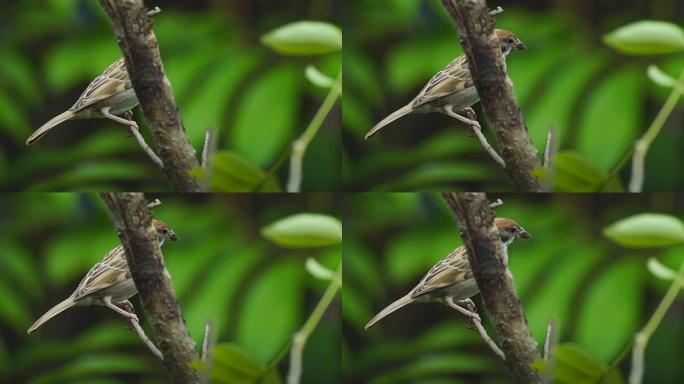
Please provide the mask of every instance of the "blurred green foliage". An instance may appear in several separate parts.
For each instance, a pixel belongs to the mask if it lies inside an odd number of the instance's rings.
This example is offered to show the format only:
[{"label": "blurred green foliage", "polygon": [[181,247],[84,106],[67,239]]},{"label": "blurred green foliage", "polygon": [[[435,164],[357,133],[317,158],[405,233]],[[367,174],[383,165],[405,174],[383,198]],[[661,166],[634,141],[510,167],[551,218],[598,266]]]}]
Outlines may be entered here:
[{"label": "blurred green foliage", "polygon": [[[124,127],[105,120],[70,121],[59,127],[30,148],[23,145],[27,136],[48,119],[70,107],[90,81],[119,56],[120,52],[108,21],[96,1],[76,1],[51,0],[38,2],[6,2],[0,5],[0,49],[3,53],[0,70],[0,190],[59,191],[142,190],[164,191],[170,189],[164,176],[145,156],[132,138],[124,137]],[[259,172],[270,170],[280,181],[287,178],[287,167],[271,169],[288,152],[291,141],[302,132],[325,96],[325,91],[311,84],[305,77],[305,67],[311,63],[328,76],[335,77],[341,66],[340,53],[297,58],[278,55],[259,42],[262,35],[282,25],[303,19],[323,20],[337,25],[334,1],[298,1],[295,6],[272,0],[219,2],[215,1],[182,2],[176,1],[146,1],[148,7],[159,5],[163,12],[154,17],[154,30],[187,132],[193,146],[200,154],[206,129],[213,128],[218,131],[218,149],[230,151]],[[329,118],[305,157],[303,191],[333,191],[340,183],[340,118]],[[144,118],[137,107],[136,120],[143,123]],[[148,143],[153,142],[144,128]],[[268,190],[280,189],[272,185]]]},{"label": "blurred green foliage", "polygon": [[[412,304],[389,316],[369,331],[362,330],[366,322],[386,305],[408,292],[432,266],[461,244],[456,226],[445,204],[437,194],[356,194],[345,199],[343,319],[343,364],[346,383],[509,383],[505,368],[474,331],[467,329],[464,318],[449,308],[435,304]],[[601,235],[604,228],[628,216],[647,212],[668,214],[680,218],[684,215],[684,198],[680,195],[555,195],[489,195],[492,199],[501,198],[505,204],[497,210],[497,216],[516,219],[531,235],[532,240],[515,242],[509,250],[509,265],[533,335],[541,346],[544,342],[548,320],[554,320],[559,343],[574,343],[593,358],[596,366],[609,366],[651,315],[670,283],[648,273],[647,260],[653,257],[675,271],[684,260],[684,248],[677,246],[645,250],[621,248]],[[683,354],[682,301],[680,297],[658,328],[647,349],[645,382],[678,383],[684,374],[680,361]],[[628,357],[617,366],[623,374],[630,368]],[[491,335],[496,335],[485,315],[484,322]],[[474,299],[481,312],[485,306],[477,295]],[[627,236],[621,227],[617,232]]]},{"label": "blurred green foliage", "polygon": [[[667,0],[622,4],[618,7],[606,1],[594,0],[589,4],[549,1],[499,1],[505,12],[496,18],[498,27],[513,31],[528,47],[529,51],[512,53],[508,59],[508,69],[533,142],[541,154],[544,149],[548,129],[555,128],[557,141],[566,161],[576,156],[585,169],[590,164],[594,176],[603,176],[603,184],[581,179],[582,186],[568,185],[569,179],[565,174],[556,189],[566,190],[591,189],[619,191],[629,175],[629,169],[620,169],[619,180],[604,181],[648,126],[667,96],[668,91],[650,82],[646,75],[647,64],[655,62],[669,75],[676,76],[684,66],[683,53],[644,58],[623,56],[604,46],[601,39],[604,34],[632,21],[648,18],[676,21],[676,7]],[[436,114],[408,116],[395,122],[376,138],[364,143],[363,136],[380,119],[410,101],[429,78],[462,52],[452,23],[439,0],[359,0],[345,3],[346,15],[344,61],[346,95],[343,99],[343,175],[349,190],[403,191],[416,190],[510,190],[505,174],[491,161],[475,139],[466,137],[465,128],[447,117]],[[684,188],[684,174],[670,165],[683,163],[684,133],[681,128],[681,117],[684,113],[681,103],[655,142],[646,163],[646,191],[675,191]],[[478,116],[484,116],[478,105]]]},{"label": "blurred green foliage", "polygon": [[[38,316],[71,293],[83,275],[119,241],[112,223],[97,195],[66,194],[4,194],[0,203],[0,383],[159,383],[168,381],[163,365],[152,356],[133,332],[126,330],[124,322],[109,309],[97,307],[82,307],[69,310],[51,320],[35,334],[27,336],[26,329]],[[154,211],[155,216],[168,222],[180,237],[180,241],[165,245],[163,251],[191,336],[201,346],[205,323],[211,319],[217,343],[233,343],[251,360],[266,366],[288,344],[294,332],[302,326],[328,285],[306,271],[306,260],[313,257],[326,268],[333,269],[340,263],[341,249],[339,245],[316,248],[289,250],[273,245],[259,234],[262,227],[284,217],[302,212],[314,212],[338,217],[336,199],[331,195],[170,195],[148,195],[148,199],[159,198],[163,204]],[[341,375],[339,301],[335,301],[311,337],[304,352],[303,383],[339,382]],[[145,326],[143,307],[136,296],[133,301]],[[287,370],[286,360],[275,366],[282,377]],[[146,331],[154,339],[152,329]]]}]

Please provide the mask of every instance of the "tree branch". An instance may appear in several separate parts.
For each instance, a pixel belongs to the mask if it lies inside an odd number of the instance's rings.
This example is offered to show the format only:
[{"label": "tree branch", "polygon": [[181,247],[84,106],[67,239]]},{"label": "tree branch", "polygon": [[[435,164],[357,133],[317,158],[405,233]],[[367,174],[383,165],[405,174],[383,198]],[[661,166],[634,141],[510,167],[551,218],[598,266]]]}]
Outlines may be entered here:
[{"label": "tree branch", "polygon": [[460,235],[467,250],[469,262],[486,307],[490,314],[498,336],[501,341],[500,345],[505,355],[505,363],[515,383],[533,384],[543,382],[540,373],[534,370],[530,364],[541,357],[537,345],[531,334],[521,305],[513,284],[510,273],[504,265],[504,250],[497,230],[493,224],[494,216],[484,193],[443,193],[443,197],[452,212],[459,229]]},{"label": "tree branch", "polygon": [[508,176],[516,190],[530,192],[546,191],[546,186],[532,174],[533,170],[540,167],[536,149],[532,144],[511,83],[505,71],[505,62],[500,50],[500,45],[494,33],[494,22],[484,0],[441,0],[457,29],[477,91],[480,97],[484,111],[489,121],[505,164]]},{"label": "tree branch", "polygon": [[186,384],[201,383],[198,374],[190,367],[190,363],[199,358],[194,348],[194,343],[189,335],[171,283],[170,276],[164,265],[163,258],[157,239],[157,235],[151,225],[152,215],[142,193],[102,193],[101,198],[105,203],[114,222],[120,239],[126,250],[126,257],[132,276],[153,329],[167,369],[174,382]]},{"label": "tree branch", "polygon": [[188,140],[168,79],[165,74],[156,37],[152,29],[152,23],[142,0],[99,0],[112,24],[125,60],[127,69],[137,96],[154,138],[166,174],[174,189],[185,192],[202,191],[199,182],[189,174],[190,170],[199,166],[194,150]]}]

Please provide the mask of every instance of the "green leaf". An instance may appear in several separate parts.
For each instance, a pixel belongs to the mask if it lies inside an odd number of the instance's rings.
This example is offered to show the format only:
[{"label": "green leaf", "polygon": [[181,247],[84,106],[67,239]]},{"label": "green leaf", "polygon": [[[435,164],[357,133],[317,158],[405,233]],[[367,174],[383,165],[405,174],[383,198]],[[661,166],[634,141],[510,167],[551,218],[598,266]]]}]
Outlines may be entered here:
[{"label": "green leaf", "polygon": [[[269,191],[280,190],[277,180],[272,176],[268,175],[235,152],[229,151],[219,151],[211,159],[212,171],[211,180],[211,191],[224,192],[238,192]],[[192,175],[200,180],[204,180],[206,176],[206,171],[202,168],[196,168],[191,171]]]},{"label": "green leaf", "polygon": [[[646,118],[643,100],[643,89],[647,82],[643,75],[642,69],[635,67],[625,67],[612,72],[604,79],[586,97],[586,106],[581,114],[580,123],[581,128],[578,134],[576,148],[582,154],[592,163],[604,170],[608,169],[619,160],[634,143],[643,127],[642,121]],[[617,111],[621,113],[609,113],[609,111]]]},{"label": "green leaf", "polygon": [[684,223],[675,217],[669,215],[649,213],[645,213],[629,217],[613,224],[603,229],[603,235],[624,247],[631,248],[647,248],[671,245],[684,243]]},{"label": "green leaf", "polygon": [[588,293],[577,310],[580,314],[576,326],[575,340],[597,357],[605,361],[614,358],[624,346],[632,337],[643,315],[643,280],[644,272],[642,264],[635,258],[629,258],[613,265],[596,276],[595,281],[587,281],[583,283]]},{"label": "green leaf", "polygon": [[648,270],[655,276],[661,279],[666,280],[673,280],[677,273],[675,270],[669,268],[661,263],[655,258],[649,258],[647,265]]},{"label": "green leaf", "polygon": [[342,47],[342,31],[336,26],[325,22],[307,21],[299,21],[278,28],[262,36],[261,40],[263,44],[282,54],[291,55],[313,55],[322,54],[340,51]]},{"label": "green leaf", "polygon": [[[618,384],[624,382],[616,368],[609,371],[609,367],[595,358],[578,346],[570,344],[561,344],[552,349],[552,354],[554,359],[553,374],[553,382],[560,384],[592,383],[597,384]],[[533,367],[543,372],[548,369],[547,361],[542,360],[538,360],[533,363]]]},{"label": "green leaf", "polygon": [[[300,104],[301,73],[299,68],[288,65],[278,65],[268,71],[260,77],[248,82],[251,87],[242,95],[233,130],[228,134],[230,140],[228,144],[243,156],[258,166],[265,167],[273,161],[284,149],[292,139],[292,133],[296,123]],[[303,123],[300,129],[304,129]]]},{"label": "green leaf", "polygon": [[276,355],[291,338],[301,323],[302,307],[305,296],[302,287],[304,272],[299,263],[292,259],[288,259],[263,268],[254,276],[256,280],[248,290],[240,293],[244,299],[242,309],[237,313],[238,323],[235,333],[235,341],[258,360],[262,362],[269,361]]},{"label": "green leaf", "polygon": [[319,263],[314,257],[307,258],[305,266],[307,271],[313,276],[319,279],[324,280],[331,280],[334,275],[334,271],[333,271]]},{"label": "green leaf", "polygon": [[308,80],[313,84],[319,87],[324,88],[331,88],[335,80],[319,71],[316,67],[312,65],[308,65],[305,70],[305,75]]},{"label": "green leaf", "polygon": [[288,248],[303,248],[316,247],[341,244],[342,238],[342,225],[338,219],[328,215],[308,213],[301,213],[281,219],[262,228],[261,235],[280,246]]},{"label": "green leaf", "polygon": [[674,86],[676,79],[663,71],[660,68],[653,64],[650,64],[647,69],[647,76],[656,84],[661,86],[670,88]]},{"label": "green leaf", "polygon": [[[266,366],[256,360],[246,352],[238,345],[230,343],[225,343],[213,347],[210,353],[212,358],[212,363],[210,375],[212,382],[218,383],[235,384],[268,384],[281,382],[275,370],[266,371]],[[206,363],[200,359],[192,363],[192,367],[201,371],[206,371],[207,367]]]},{"label": "green leaf", "polygon": [[[574,152],[559,152],[553,160],[554,169],[553,180],[553,189],[557,192],[590,192],[599,190],[604,191],[615,191],[622,190],[617,176],[607,181],[608,174],[592,164],[581,155]],[[548,180],[550,176],[545,169],[540,168],[534,171],[534,175]]]},{"label": "green leaf", "polygon": [[684,32],[681,28],[674,24],[660,21],[644,20],[628,24],[604,35],[603,39],[604,43],[622,53],[634,55],[647,55],[680,52],[684,50]]}]

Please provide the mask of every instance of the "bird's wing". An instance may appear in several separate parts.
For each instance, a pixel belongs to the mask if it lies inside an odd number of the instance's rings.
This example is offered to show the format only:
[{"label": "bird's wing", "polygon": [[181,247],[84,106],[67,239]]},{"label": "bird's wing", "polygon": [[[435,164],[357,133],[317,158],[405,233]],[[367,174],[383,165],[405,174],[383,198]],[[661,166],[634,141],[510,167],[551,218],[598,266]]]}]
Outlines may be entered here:
[{"label": "bird's wing", "polygon": [[432,267],[417,286],[412,290],[411,295],[414,298],[448,286],[457,284],[473,277],[472,271],[469,264],[465,247],[461,246],[453,251],[445,258]]},{"label": "bird's wing", "polygon": [[132,277],[126,261],[124,247],[120,244],[109,252],[100,262],[93,266],[80,283],[73,294],[74,300],[78,300],[116,284]]},{"label": "bird's wing", "polygon": [[412,104],[413,110],[432,101],[449,95],[473,86],[474,84],[468,68],[468,64],[465,55],[461,55],[455,59],[442,70],[435,75],[430,80],[420,92],[417,97],[413,100]]},{"label": "bird's wing", "polygon": [[133,87],[126,69],[124,59],[120,58],[106,69],[103,73],[92,81],[76,102],[69,110],[77,112],[87,107]]}]

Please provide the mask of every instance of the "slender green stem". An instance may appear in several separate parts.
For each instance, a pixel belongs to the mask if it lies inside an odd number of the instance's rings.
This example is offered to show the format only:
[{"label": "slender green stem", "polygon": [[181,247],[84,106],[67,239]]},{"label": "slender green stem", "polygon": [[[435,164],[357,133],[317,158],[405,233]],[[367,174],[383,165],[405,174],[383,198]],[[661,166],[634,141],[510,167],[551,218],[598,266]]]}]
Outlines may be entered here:
[{"label": "slender green stem", "polygon": [[315,329],[327,309],[332,302],[338,291],[342,285],[342,264],[340,263],[336,272],[326,290],[302,328],[293,336],[291,352],[290,353],[290,365],[287,380],[287,384],[299,384],[302,370],[302,356],[304,347],[308,339]]},{"label": "slender green stem", "polygon": [[640,384],[642,380],[644,369],[644,359],[645,349],[650,338],[657,328],[681,289],[684,288],[684,263],[682,263],[677,274],[668,290],[648,322],[641,331],[636,334],[634,340],[634,344],[632,356],[632,365],[629,380],[629,384]]},{"label": "slender green stem", "polygon": [[684,92],[684,69],[680,75],[678,80],[674,83],[672,92],[646,132],[635,144],[634,149],[634,154],[632,164],[632,174],[629,187],[629,192],[641,192],[643,186],[644,176],[644,165],[646,155],[652,143],[656,138],[663,126],[665,122],[677,104],[678,101]]},{"label": "slender green stem", "polygon": [[321,105],[306,129],[300,137],[293,142],[292,147],[292,153],[290,159],[290,173],[287,188],[287,192],[299,192],[301,186],[302,174],[303,158],[308,146],[315,136],[342,92],[342,73],[340,72],[324,101]]}]

